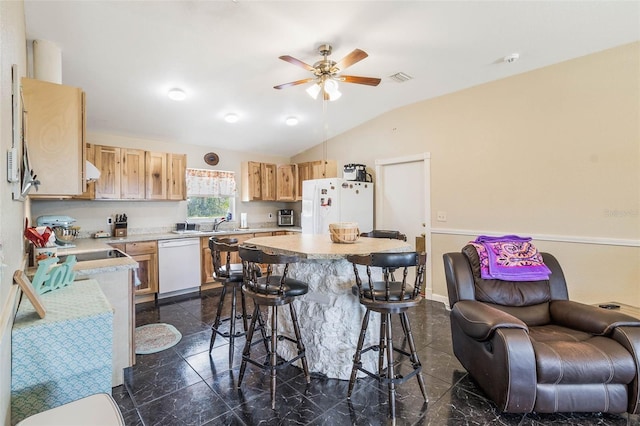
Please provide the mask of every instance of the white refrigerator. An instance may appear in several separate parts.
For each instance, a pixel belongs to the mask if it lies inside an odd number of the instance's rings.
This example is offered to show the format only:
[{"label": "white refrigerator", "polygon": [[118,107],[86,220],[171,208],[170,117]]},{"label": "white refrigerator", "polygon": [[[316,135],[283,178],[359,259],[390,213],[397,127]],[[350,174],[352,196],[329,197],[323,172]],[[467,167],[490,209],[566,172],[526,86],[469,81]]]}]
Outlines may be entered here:
[{"label": "white refrigerator", "polygon": [[368,232],[373,230],[373,212],[374,208],[373,197],[374,186],[372,182],[349,181],[339,178],[329,178],[325,179],[309,180],[302,182],[302,201],[301,224],[303,234],[329,234],[328,224],[338,222],[357,222],[361,232]]}]

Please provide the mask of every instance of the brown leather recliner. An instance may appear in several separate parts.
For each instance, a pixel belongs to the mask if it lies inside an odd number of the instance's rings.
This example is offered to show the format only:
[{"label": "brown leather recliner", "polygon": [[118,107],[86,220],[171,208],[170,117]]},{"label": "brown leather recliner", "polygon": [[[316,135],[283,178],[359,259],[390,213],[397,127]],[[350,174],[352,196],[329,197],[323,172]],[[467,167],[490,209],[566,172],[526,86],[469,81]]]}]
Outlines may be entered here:
[{"label": "brown leather recliner", "polygon": [[[479,257],[474,247],[467,244],[460,253],[447,253],[443,255],[451,314],[450,318],[454,353],[471,376],[502,411],[514,413],[539,412],[601,412],[638,414],[640,410],[639,382],[640,370],[640,321],[625,314],[568,300],[567,288],[563,272],[557,260],[549,253],[541,253],[545,263],[552,272],[549,280],[520,282],[481,279]],[[606,282],[603,286],[603,298],[606,298]]]}]

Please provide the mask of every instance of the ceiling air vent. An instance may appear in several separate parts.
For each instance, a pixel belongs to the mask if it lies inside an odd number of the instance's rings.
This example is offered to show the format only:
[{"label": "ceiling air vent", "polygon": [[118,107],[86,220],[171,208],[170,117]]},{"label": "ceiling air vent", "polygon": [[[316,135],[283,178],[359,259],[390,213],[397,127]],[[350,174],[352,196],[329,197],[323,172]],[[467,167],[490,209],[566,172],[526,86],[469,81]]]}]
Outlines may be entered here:
[{"label": "ceiling air vent", "polygon": [[391,75],[390,78],[395,81],[401,83],[405,82],[414,78],[402,72],[398,72],[398,73]]}]

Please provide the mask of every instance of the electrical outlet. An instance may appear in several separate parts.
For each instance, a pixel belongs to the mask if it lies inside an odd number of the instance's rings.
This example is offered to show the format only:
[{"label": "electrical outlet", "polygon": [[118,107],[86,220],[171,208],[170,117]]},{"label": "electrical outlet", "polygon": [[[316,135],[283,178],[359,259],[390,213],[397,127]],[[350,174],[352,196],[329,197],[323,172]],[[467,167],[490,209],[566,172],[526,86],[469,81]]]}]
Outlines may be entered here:
[{"label": "electrical outlet", "polygon": [[272,213],[268,213],[268,219],[272,219],[273,218],[273,214]]},{"label": "electrical outlet", "polygon": [[113,222],[113,221],[112,217],[107,217],[107,225],[111,226]]},{"label": "electrical outlet", "polygon": [[442,222],[446,222],[447,220],[447,213],[444,211],[438,211],[437,214],[437,221]]}]

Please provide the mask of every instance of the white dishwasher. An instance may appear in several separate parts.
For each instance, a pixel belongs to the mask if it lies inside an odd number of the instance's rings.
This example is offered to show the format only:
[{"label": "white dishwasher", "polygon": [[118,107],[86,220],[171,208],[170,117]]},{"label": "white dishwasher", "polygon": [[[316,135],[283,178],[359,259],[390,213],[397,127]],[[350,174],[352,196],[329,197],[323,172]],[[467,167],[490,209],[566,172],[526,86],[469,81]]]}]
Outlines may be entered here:
[{"label": "white dishwasher", "polygon": [[200,238],[184,238],[182,239],[158,240],[158,247],[159,297],[166,297],[175,294],[187,293],[188,288],[190,290],[199,288],[201,284],[200,267]]}]

